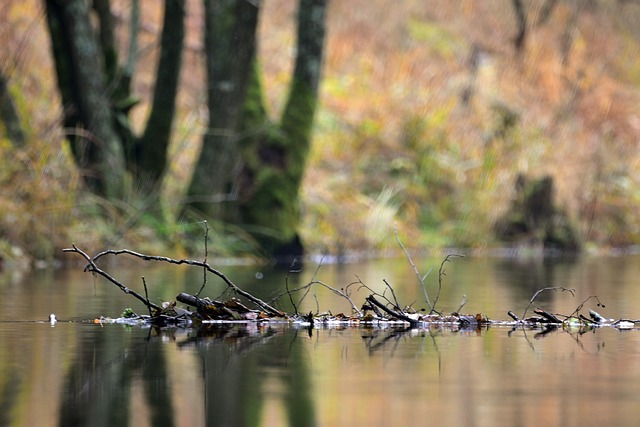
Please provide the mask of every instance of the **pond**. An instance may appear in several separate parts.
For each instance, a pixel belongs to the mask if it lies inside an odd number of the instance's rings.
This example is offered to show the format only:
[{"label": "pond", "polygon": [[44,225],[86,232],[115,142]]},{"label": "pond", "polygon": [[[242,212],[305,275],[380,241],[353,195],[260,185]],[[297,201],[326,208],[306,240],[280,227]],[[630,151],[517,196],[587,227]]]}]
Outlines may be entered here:
[{"label": "pond", "polygon": [[[606,327],[581,333],[577,330],[528,330],[501,327],[461,330],[443,328],[361,327],[307,329],[282,325],[216,325],[194,330],[175,328],[164,330],[93,322],[99,316],[117,317],[128,306],[143,314],[146,308],[111,284],[78,270],[40,271],[22,277],[6,272],[0,277],[0,426],[333,426],[444,425],[449,426],[636,425],[640,417],[640,329],[622,330]],[[534,304],[555,313],[569,313],[590,296],[597,295],[605,307],[596,307],[596,299],[586,301],[583,311],[593,308],[608,318],[640,318],[640,256],[527,259],[459,257],[447,265],[438,309],[446,313],[458,309],[464,294],[468,301],[461,312],[508,320],[507,310],[522,314],[535,290],[556,285],[575,289],[575,294],[549,291],[539,295]],[[291,288],[306,283],[313,277],[339,289],[358,279],[379,292],[385,292],[384,278],[393,286],[401,303],[419,308],[425,306],[423,292],[410,265],[403,259],[388,259],[363,264],[308,266],[297,274],[256,266],[217,266],[240,287],[266,300],[284,289],[285,281]],[[105,268],[128,286],[143,294],[142,275],[155,302],[174,299],[179,292],[197,292],[204,280],[200,269],[156,264],[151,267],[114,265]],[[350,312],[349,304],[326,288],[316,287],[297,306],[302,311]],[[433,270],[426,280],[432,300],[437,290],[437,273],[442,259],[425,259],[415,263],[422,272]],[[225,287],[210,275],[203,294],[218,298]],[[354,302],[361,304],[367,293],[352,286]],[[47,321],[52,312],[60,319],[54,326]],[[282,307],[290,311],[288,298],[282,298]]]}]

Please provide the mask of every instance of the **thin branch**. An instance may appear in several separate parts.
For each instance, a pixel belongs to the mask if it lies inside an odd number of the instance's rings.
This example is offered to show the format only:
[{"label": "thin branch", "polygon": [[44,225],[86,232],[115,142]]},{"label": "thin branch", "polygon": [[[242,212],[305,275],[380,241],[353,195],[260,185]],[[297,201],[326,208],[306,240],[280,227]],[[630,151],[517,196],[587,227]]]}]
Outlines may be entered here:
[{"label": "thin branch", "polygon": [[569,292],[574,296],[575,296],[575,289],[571,289],[562,287],[547,287],[537,290],[530,300],[528,305],[525,309],[523,313],[522,319],[525,320],[526,318],[526,314],[528,310],[531,306],[539,294],[543,292],[552,290],[556,292],[559,291],[566,292],[564,291]]},{"label": "thin branch", "polygon": [[[204,220],[205,232],[204,238],[205,254],[203,262],[206,264],[207,263],[208,255],[208,235],[209,229],[208,224],[206,220]],[[201,293],[204,289],[207,283],[207,269],[203,267],[203,282],[201,287],[197,293],[195,295],[198,299]]]},{"label": "thin branch", "polygon": [[394,307],[398,310],[402,310],[397,299],[394,289],[391,286],[387,281],[386,279],[383,279],[383,281],[390,290],[392,294],[393,298],[395,302]]},{"label": "thin branch", "polygon": [[150,302],[149,299],[147,286],[146,281],[144,276],[142,276],[142,281],[144,286],[145,296],[147,304],[148,310],[149,310],[149,314],[152,318],[152,313],[150,305],[149,306]]},{"label": "thin branch", "polygon": [[402,249],[405,254],[417,277],[422,287],[424,293],[425,299],[430,309],[430,312],[433,312],[434,307],[431,303],[426,289],[425,282],[424,282],[430,271],[423,277],[419,272],[409,253],[405,247],[402,243],[399,238],[398,232],[397,223],[394,225],[396,241]]},{"label": "thin branch", "polygon": [[435,308],[439,299],[442,287],[442,278],[446,275],[444,267],[445,263],[450,262],[450,257],[464,257],[464,255],[454,254],[448,254],[442,262],[439,269],[438,280],[438,291],[434,300],[434,302],[430,312],[430,314],[436,312]]},{"label": "thin branch", "polygon": [[357,307],[349,295],[342,291],[332,287],[329,285],[321,281],[317,280],[310,282],[310,286],[311,285],[315,284],[323,286],[331,291],[347,300],[351,306],[353,311],[359,315],[357,316],[362,316],[363,314],[362,313]]},{"label": "thin branch", "polygon": [[462,298],[461,302],[457,310],[456,311],[457,313],[461,313],[460,312],[465,305],[467,304],[468,300],[466,295],[463,295]]},{"label": "thin branch", "polygon": [[386,291],[381,294],[375,291],[367,285],[362,282],[356,274],[356,277],[358,277],[358,282],[354,282],[360,284],[358,291],[362,289],[363,288],[371,292],[371,295],[377,296],[385,300],[387,304],[397,309],[401,310],[399,307],[397,308],[395,304],[385,295]]},{"label": "thin branch", "polygon": [[605,308],[605,305],[600,301],[598,296],[594,295],[590,296],[580,303],[571,315],[567,317],[572,317],[577,315],[584,306],[584,304],[593,298],[597,300],[597,306],[600,307]]},{"label": "thin branch", "polygon": [[72,243],[72,248],[63,249],[63,252],[74,252],[80,254],[89,263],[85,266],[84,271],[88,271],[100,275],[120,288],[124,293],[132,295],[150,309],[152,308],[161,312],[161,307],[153,303],[138,293],[128,288],[104,271],[99,268],[95,263],[96,257],[92,258],[73,244]]},{"label": "thin branch", "polygon": [[[295,264],[298,260],[294,259],[288,272],[285,276],[285,287],[286,291],[289,296],[290,301],[294,309],[294,313],[297,317],[298,313],[299,315],[297,306],[293,298],[293,296],[289,289],[289,274],[293,273],[297,273],[301,271],[302,270],[294,270],[293,268]],[[306,294],[302,297],[305,298]]]},{"label": "thin branch", "polygon": [[323,282],[318,280],[314,280],[301,287],[289,290],[281,293],[275,296],[272,300],[272,302],[275,301],[284,295],[288,293],[292,293],[297,292],[304,290],[308,293],[311,286],[315,285],[319,285],[324,287],[348,301],[352,308],[353,312],[357,313],[359,317],[363,316],[362,312],[357,307],[349,295],[342,290],[337,289]]},{"label": "thin branch", "polygon": [[[221,272],[213,268],[209,265],[201,261],[184,259],[177,260],[168,257],[143,254],[126,249],[116,250],[107,250],[100,253],[91,258],[72,244],[73,249],[63,249],[63,252],[76,252],[81,254],[90,263],[85,269],[90,266],[95,268],[97,272],[122,288],[126,288],[110,276],[95,265],[95,261],[104,256],[109,255],[120,255],[124,254],[139,258],[148,261],[153,261],[164,262],[177,265],[187,265],[201,267],[205,268],[208,272],[218,276],[230,288],[236,293],[244,297],[256,305],[269,314],[281,317],[287,317],[285,313],[272,307],[268,304],[238,287],[228,278]],[[146,302],[142,296],[138,296],[141,301]],[[160,309],[160,307],[152,304],[152,307]],[[133,293],[130,289],[127,293]]]}]

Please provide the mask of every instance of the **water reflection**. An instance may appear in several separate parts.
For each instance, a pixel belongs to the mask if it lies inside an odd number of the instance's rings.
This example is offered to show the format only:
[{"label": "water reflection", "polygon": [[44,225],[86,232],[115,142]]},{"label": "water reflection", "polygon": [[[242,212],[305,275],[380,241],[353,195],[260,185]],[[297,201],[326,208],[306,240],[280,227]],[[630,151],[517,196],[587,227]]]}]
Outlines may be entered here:
[{"label": "water reflection", "polygon": [[275,397],[282,403],[290,426],[316,425],[314,409],[311,394],[310,375],[306,356],[298,339],[298,330],[293,333],[285,333],[285,324],[278,328],[254,325],[229,327],[221,327],[217,325],[199,329],[197,334],[179,342],[178,347],[187,344],[195,346],[199,360],[202,366],[202,382],[204,386],[205,417],[207,425],[234,426],[259,426],[261,422],[266,401]]},{"label": "water reflection", "polygon": [[[363,422],[367,425],[384,425],[398,418],[405,422],[425,418],[441,425],[489,425],[473,421],[481,412],[494,421],[504,416],[509,426],[517,422],[523,411],[528,414],[521,425],[534,425],[535,415],[524,409],[539,403],[551,408],[581,406],[587,389],[597,390],[598,401],[625,408],[625,412],[610,418],[622,425],[640,413],[630,407],[639,388],[640,366],[628,357],[640,348],[639,332],[622,333],[609,327],[595,330],[551,328],[540,330],[499,327],[463,328],[317,328],[310,331],[283,325],[211,325],[193,330],[128,328],[116,325],[57,325],[54,329],[82,329],[70,360],[47,361],[51,367],[38,378],[48,395],[43,401],[20,391],[33,389],[31,378],[19,369],[2,373],[0,402],[3,425],[82,426],[187,426],[334,425]],[[26,405],[41,405],[47,415],[57,414],[54,420],[19,412]],[[514,407],[506,412],[502,400],[510,400]],[[588,421],[589,417],[580,415],[573,420]],[[562,419],[551,417],[551,424],[561,423]],[[45,408],[53,402],[56,408]]]},{"label": "water reflection", "polygon": [[[128,296],[87,279],[86,275],[63,272],[18,283],[0,281],[0,426],[142,426],[383,425],[422,424],[455,426],[514,425],[636,425],[640,415],[637,397],[640,393],[640,330],[514,329],[503,327],[460,329],[437,327],[419,329],[346,327],[299,329],[283,325],[213,325],[197,329],[168,328],[163,330],[77,321],[93,315],[117,315],[132,302]],[[461,293],[469,296],[468,312],[488,314],[491,319],[504,319],[509,308],[521,315],[532,294],[531,287],[562,286],[576,289],[576,297],[552,291],[538,302],[552,313],[569,313],[589,295],[598,295],[607,307],[602,313],[607,317],[640,318],[640,257],[630,258],[592,259],[516,265],[503,260],[467,259],[450,264],[441,303],[443,311],[458,305]],[[415,286],[415,276],[404,262],[388,263],[323,268],[320,279],[339,288],[353,279],[354,272],[370,285],[385,278],[395,283],[401,302],[421,298],[421,290]],[[198,285],[200,278],[183,278],[157,270],[144,272],[154,294],[166,298]],[[249,282],[256,272],[249,271],[237,281],[257,294],[270,295],[283,284],[280,275],[271,283]],[[316,295],[323,306],[331,308],[345,303],[319,287]],[[141,272],[127,273],[135,287]],[[60,321],[52,327],[47,318],[55,312]],[[316,310],[315,300],[309,296],[311,310]],[[40,319],[25,322],[13,319]],[[427,261],[419,269],[428,270]]]},{"label": "water reflection", "polygon": [[159,341],[150,339],[135,343],[131,343],[127,334],[101,330],[83,337],[71,367],[66,374],[60,406],[59,426],[129,426],[131,411],[136,409],[131,407],[132,393],[137,385],[141,383],[149,410],[149,422],[155,426],[173,426],[172,398],[164,352]]},{"label": "water reflection", "polygon": [[[264,407],[275,398],[284,409],[289,426],[316,425],[307,355],[298,339],[298,332],[306,336],[306,331],[289,331],[286,325],[275,327],[252,325],[211,325],[192,330],[164,329],[149,328],[147,337],[138,336],[139,342],[132,342],[130,334],[117,330],[118,326],[111,325],[84,339],[75,359],[66,375],[61,398],[58,426],[109,426],[148,425],[166,427],[177,425],[240,426],[262,426]],[[188,369],[166,360],[173,356],[176,349],[191,359]],[[182,376],[189,377],[190,389],[177,392],[173,380]],[[186,418],[179,418],[175,406],[188,406]],[[12,407],[11,399],[3,401],[3,406]],[[192,412],[194,408],[203,407],[203,413]]]},{"label": "water reflection", "polygon": [[[567,286],[567,278],[571,276],[578,267],[577,259],[573,257],[556,257],[546,258],[533,257],[517,259],[509,258],[499,260],[496,264],[495,273],[497,282],[508,284],[509,288],[519,300],[526,302],[540,289],[546,287]],[[538,304],[547,304],[558,296],[550,292],[539,294],[536,300]]]}]

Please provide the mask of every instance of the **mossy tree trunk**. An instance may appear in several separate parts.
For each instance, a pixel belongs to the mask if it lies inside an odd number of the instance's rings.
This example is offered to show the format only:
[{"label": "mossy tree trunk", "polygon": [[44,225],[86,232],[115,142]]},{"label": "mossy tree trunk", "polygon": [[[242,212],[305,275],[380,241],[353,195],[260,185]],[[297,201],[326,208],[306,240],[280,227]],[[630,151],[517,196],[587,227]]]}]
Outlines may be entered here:
[{"label": "mossy tree trunk", "polygon": [[205,217],[241,226],[251,234],[269,256],[298,256],[304,251],[298,235],[298,227],[300,219],[299,192],[309,150],[322,63],[326,0],[301,0],[299,4],[297,57],[289,95],[282,117],[277,123],[270,120],[265,106],[260,69],[255,52],[258,9],[250,2],[224,1],[205,1],[206,27],[205,43],[207,51],[209,126],[190,186],[186,205]]},{"label": "mossy tree trunk", "polygon": [[245,139],[242,145],[241,185],[238,200],[240,219],[252,227],[255,236],[268,253],[279,259],[302,255],[303,247],[298,234],[300,215],[299,192],[305,169],[310,146],[313,123],[317,104],[325,31],[326,0],[301,0],[298,13],[297,54],[294,72],[289,94],[280,122],[277,126],[268,124],[265,111],[259,72],[255,64],[245,106],[242,128],[249,134],[251,129],[266,129],[253,137]]},{"label": "mossy tree trunk", "polygon": [[237,197],[236,175],[239,158],[238,141],[240,137],[240,119],[252,62],[255,55],[256,37],[259,10],[257,3],[245,1],[225,0],[205,0],[205,40],[207,75],[207,102],[209,113],[209,122],[207,132],[204,136],[202,150],[196,165],[188,193],[187,205],[206,217],[228,220],[233,217],[233,203],[228,203]]}]

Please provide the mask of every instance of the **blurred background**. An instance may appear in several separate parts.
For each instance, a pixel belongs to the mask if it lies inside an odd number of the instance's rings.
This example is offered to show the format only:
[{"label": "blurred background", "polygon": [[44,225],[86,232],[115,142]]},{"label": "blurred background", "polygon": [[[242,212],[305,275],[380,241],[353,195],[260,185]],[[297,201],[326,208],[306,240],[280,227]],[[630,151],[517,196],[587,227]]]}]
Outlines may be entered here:
[{"label": "blurred background", "polygon": [[429,251],[452,246],[481,252],[493,249],[595,251],[640,244],[640,2],[621,0],[585,0],[387,1],[383,0],[317,1],[270,0],[251,2],[77,0],[9,1],[0,4],[0,98],[0,255],[5,263],[57,262],[71,242],[86,246],[89,252],[112,246],[177,255],[202,254],[205,231],[209,234],[209,255],[262,257],[323,253],[345,258],[398,252],[397,235],[407,247]]}]

